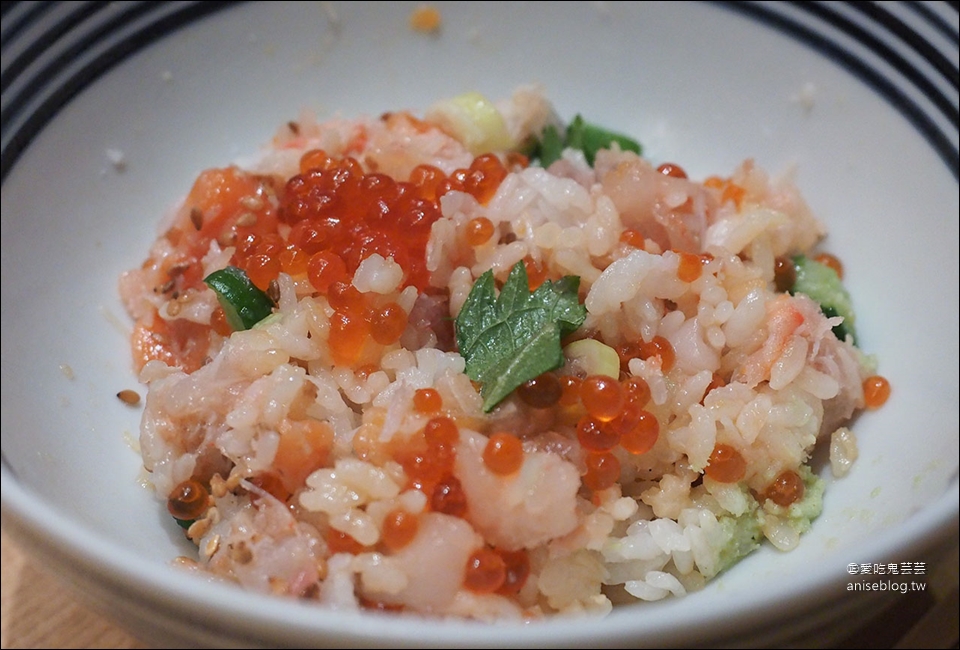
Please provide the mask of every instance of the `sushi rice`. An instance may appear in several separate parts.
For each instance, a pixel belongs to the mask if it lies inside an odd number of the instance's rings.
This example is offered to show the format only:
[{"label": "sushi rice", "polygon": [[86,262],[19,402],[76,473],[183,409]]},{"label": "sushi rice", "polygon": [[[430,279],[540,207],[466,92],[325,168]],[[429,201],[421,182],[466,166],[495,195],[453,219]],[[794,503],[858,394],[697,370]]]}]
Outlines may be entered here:
[{"label": "sushi rice", "polygon": [[[346,610],[371,609],[435,617],[530,621],[561,614],[604,615],[620,604],[684,596],[699,589],[765,543],[790,552],[821,512],[824,482],[809,466],[814,447],[827,447],[833,474],[845,475],[858,454],[850,419],[866,406],[864,382],[876,373],[876,361],[835,329],[854,315],[830,313],[815,299],[781,282],[782,265],[800,256],[813,257],[826,232],[790,178],[775,179],[748,159],[726,176],[693,180],[677,165],[657,165],[613,139],[594,153],[566,145],[557,159],[542,165],[531,148],[549,128],[562,134],[567,125],[538,86],[525,86],[495,103],[475,93],[437,102],[420,117],[401,110],[379,116],[321,121],[306,113],[285,125],[256,156],[204,174],[167,217],[143,265],[122,274],[119,290],[134,324],[133,363],[147,389],[139,442],[148,483],[198,550],[174,563],[185,570],[248,588]],[[572,278],[583,321],[562,336],[559,363],[511,388],[493,406],[458,345],[459,314],[486,273],[498,292],[521,267],[531,290]],[[429,224],[385,225],[372,245],[311,251],[294,243],[318,170],[349,160],[351,173],[410,185],[425,169],[452,181],[428,200]],[[270,300],[271,313],[249,328],[224,327],[223,297],[202,280],[229,266],[240,267]],[[654,422],[644,450],[618,440],[638,419]],[[489,169],[487,187],[469,191],[469,171],[479,157]],[[290,197],[297,186],[306,192],[295,217]]]}]

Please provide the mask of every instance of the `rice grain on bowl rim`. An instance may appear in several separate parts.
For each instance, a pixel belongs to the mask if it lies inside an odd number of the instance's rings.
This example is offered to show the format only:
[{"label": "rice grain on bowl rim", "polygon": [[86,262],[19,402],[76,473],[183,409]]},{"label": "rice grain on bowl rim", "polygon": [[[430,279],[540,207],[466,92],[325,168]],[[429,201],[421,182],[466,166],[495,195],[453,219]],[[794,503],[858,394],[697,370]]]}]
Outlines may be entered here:
[{"label": "rice grain on bowl rim", "polygon": [[631,140],[582,121],[561,119],[538,87],[522,87],[496,105],[475,92],[436,102],[421,118],[406,111],[319,123],[307,116],[281,127],[268,147],[252,160],[204,172],[170,215],[143,265],[121,277],[120,291],[134,325],[134,365],[148,388],[139,440],[149,482],[198,550],[176,564],[256,591],[306,599],[331,608],[382,610],[487,621],[534,620],[557,614],[607,614],[617,603],[660,600],[693,592],[763,544],[793,550],[821,511],[824,483],[809,463],[815,446],[827,446],[833,474],[844,475],[858,455],[851,417],[883,402],[887,388],[874,359],[857,348],[853,310],[832,257],[817,257],[825,230],[790,179],[774,179],[748,159],[727,176],[690,180],[680,165],[649,163]]}]

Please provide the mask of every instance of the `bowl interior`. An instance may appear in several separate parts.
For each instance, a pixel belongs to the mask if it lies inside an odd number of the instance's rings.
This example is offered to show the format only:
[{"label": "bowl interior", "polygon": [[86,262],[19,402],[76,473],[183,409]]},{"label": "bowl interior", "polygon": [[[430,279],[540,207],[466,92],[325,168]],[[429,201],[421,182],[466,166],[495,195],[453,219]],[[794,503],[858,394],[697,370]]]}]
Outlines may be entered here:
[{"label": "bowl interior", "polygon": [[[525,3],[437,3],[444,20],[439,36],[413,32],[406,22],[414,3],[251,3],[212,15],[176,31],[117,65],[69,102],[24,150],[2,184],[2,329],[4,523],[49,539],[52,548],[108,567],[126,581],[147,581],[162,593],[198,598],[166,565],[191,549],[146,486],[136,451],[140,409],[119,402],[116,392],[139,387],[128,357],[129,323],[117,296],[117,277],[142,261],[164,214],[189,188],[197,173],[256,152],[277,127],[307,108],[320,116],[374,114],[405,107],[419,112],[435,100],[472,89],[499,99],[523,83],[541,83],[563,117],[578,114],[639,138],[650,160],[680,162],[694,178],[727,173],[747,157],[774,174],[794,171],[800,190],[830,231],[824,247],[844,259],[863,349],[876,357],[895,390],[884,409],[863,414],[855,424],[861,456],[848,477],[834,480],[825,466],[825,510],[796,550],[786,555],[765,547],[697,594],[648,606],[657,618],[615,614],[613,622],[556,625],[555,640],[570,639],[577,629],[643,635],[729,617],[746,623],[751,606],[757,611],[800,597],[808,605],[823,586],[840,584],[848,562],[897,561],[925,548],[924,538],[956,534],[958,445],[958,197],[956,177],[914,127],[870,86],[816,50],[744,15],[712,4],[678,3]],[[246,595],[218,596],[235,613],[267,612],[305,629],[321,630],[331,619]]]}]

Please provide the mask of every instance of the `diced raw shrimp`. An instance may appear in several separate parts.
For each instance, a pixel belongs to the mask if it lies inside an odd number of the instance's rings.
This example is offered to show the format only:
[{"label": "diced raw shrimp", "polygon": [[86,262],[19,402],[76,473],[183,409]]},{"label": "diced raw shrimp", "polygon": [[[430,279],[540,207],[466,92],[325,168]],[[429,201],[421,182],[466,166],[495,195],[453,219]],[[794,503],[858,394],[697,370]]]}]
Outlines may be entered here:
[{"label": "diced raw shrimp", "polygon": [[522,465],[516,473],[505,476],[495,474],[484,465],[483,453],[488,440],[486,436],[463,429],[457,450],[456,473],[467,497],[469,517],[474,526],[495,546],[508,550],[531,548],[568,533],[577,526],[576,496],[580,486],[579,472],[573,464],[552,453],[540,452],[525,453]]},{"label": "diced raw shrimp", "polygon": [[670,177],[659,172],[649,162],[630,152],[618,152],[600,151],[597,156],[595,167],[603,189],[612,200],[619,213],[624,226],[639,231],[645,238],[654,240],[663,250],[669,249],[699,253],[705,231],[716,201],[706,189],[686,179]]},{"label": "diced raw shrimp", "polygon": [[415,611],[441,613],[450,606],[456,595],[462,588],[465,569],[470,555],[485,542],[465,519],[435,512],[428,512],[420,516],[417,534],[411,542],[389,558],[390,566],[403,572],[407,577],[407,586],[394,593],[369,593],[363,594],[373,600],[389,604],[402,605]]}]

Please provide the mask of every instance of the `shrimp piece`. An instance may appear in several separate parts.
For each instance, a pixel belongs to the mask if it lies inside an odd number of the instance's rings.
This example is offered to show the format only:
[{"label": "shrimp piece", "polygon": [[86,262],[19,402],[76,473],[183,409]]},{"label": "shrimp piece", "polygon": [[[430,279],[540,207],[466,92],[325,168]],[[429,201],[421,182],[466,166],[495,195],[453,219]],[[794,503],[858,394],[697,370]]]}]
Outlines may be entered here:
[{"label": "shrimp piece", "polygon": [[843,392],[845,396],[833,406],[849,416],[858,403],[862,403],[859,364],[850,345],[837,340],[831,329],[843,320],[839,317],[826,318],[817,302],[803,294],[779,296],[766,304],[766,337],[758,350],[748,355],[732,378],[753,387],[763,381],[768,381],[772,389],[780,390],[797,379],[820,399],[829,400]]},{"label": "shrimp piece", "polygon": [[836,380],[838,385],[836,396],[823,400],[824,412],[820,435],[830,434],[851,417],[855,411],[864,408],[864,399],[863,382],[869,373],[860,362],[852,344],[832,337],[824,336],[819,349],[810,364],[813,369]]},{"label": "shrimp piece", "polygon": [[523,548],[533,548],[572,531],[578,525],[576,496],[580,486],[580,476],[576,467],[556,454],[539,451],[525,453],[522,465],[516,473],[505,476],[494,474],[484,465],[483,454],[488,438],[478,433],[462,430],[457,452],[455,474],[460,481],[467,499],[469,516],[476,529],[494,546],[511,551]]},{"label": "shrimp piece", "polygon": [[686,179],[669,177],[657,171],[649,162],[630,152],[614,152],[603,150],[598,152],[595,167],[604,192],[611,198],[625,227],[638,230],[645,238],[653,240],[663,249],[700,253],[707,227],[714,217],[717,200],[707,189]]},{"label": "shrimp piece", "polygon": [[399,179],[407,179],[414,168],[421,164],[427,164],[440,168],[446,175],[458,168],[469,168],[473,157],[464,145],[435,126],[404,112],[386,113],[381,119],[381,124],[370,127],[363,145],[363,152],[358,152],[364,165],[371,170]]},{"label": "shrimp piece", "polygon": [[[753,387],[763,381],[771,379],[775,365],[788,354],[795,355],[798,348],[806,343],[801,342],[796,332],[804,323],[804,314],[797,307],[795,297],[783,295],[767,303],[766,329],[768,334],[759,349],[747,357],[742,365],[735,371],[733,379]],[[802,351],[805,360],[806,349]]]},{"label": "shrimp piece", "polygon": [[420,516],[417,534],[411,542],[396,553],[385,558],[389,568],[402,574],[407,579],[402,587],[387,592],[361,584],[364,597],[391,605],[401,605],[412,610],[427,613],[442,613],[451,606],[462,587],[465,569],[470,555],[478,548],[483,547],[483,540],[464,519],[436,512],[429,512]]},{"label": "shrimp piece", "polygon": [[218,516],[212,526],[197,542],[200,552],[200,562],[216,575],[228,576],[252,591],[302,596],[320,581],[320,558],[318,552],[322,547],[315,530],[296,521],[285,504],[275,499],[252,484],[244,483],[250,493],[242,496],[228,494],[217,500]]}]

